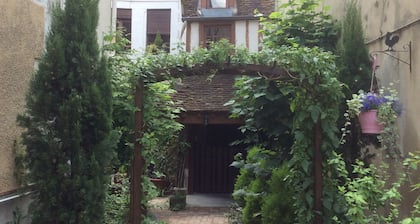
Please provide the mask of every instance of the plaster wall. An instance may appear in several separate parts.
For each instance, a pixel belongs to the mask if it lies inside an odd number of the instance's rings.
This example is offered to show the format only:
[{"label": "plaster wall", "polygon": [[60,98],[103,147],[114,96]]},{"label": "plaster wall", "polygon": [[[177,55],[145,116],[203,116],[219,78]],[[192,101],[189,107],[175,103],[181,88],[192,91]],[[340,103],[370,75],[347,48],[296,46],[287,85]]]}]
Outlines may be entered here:
[{"label": "plaster wall", "polygon": [[[385,86],[389,86],[391,82],[398,91],[405,110],[399,120],[400,142],[404,154],[411,152],[417,152],[420,148],[420,121],[416,112],[420,110],[420,102],[417,97],[420,95],[420,69],[419,65],[420,55],[420,46],[418,41],[420,37],[420,6],[417,1],[407,0],[392,1],[390,0],[377,0],[363,1],[359,0],[366,42],[371,54],[377,54],[379,67],[376,72],[380,85]],[[411,191],[409,185],[420,182],[419,173],[410,176],[410,182],[402,187],[403,199],[400,213],[402,217],[407,216],[412,208],[412,204],[419,195],[420,191]],[[344,12],[344,4],[346,0],[337,1],[335,0],[324,0],[322,4],[331,6],[331,14],[340,20]],[[394,52],[385,52],[393,56],[386,55],[382,52],[388,48],[385,44],[385,40],[384,36],[388,31],[399,35],[399,42],[393,46]],[[401,171],[394,163],[394,167],[388,170],[389,174],[396,176]],[[411,41],[411,67],[405,63],[410,63],[410,55],[408,51],[408,45]],[[391,56],[401,59],[399,61]],[[386,160],[383,156],[379,159]]]},{"label": "plaster wall", "polygon": [[[420,108],[420,102],[415,98],[420,92],[419,80],[420,70],[418,63],[420,59],[420,46],[418,42],[420,35],[420,6],[417,1],[407,0],[392,1],[386,0],[358,1],[361,7],[362,19],[365,35],[366,42],[371,53],[375,53],[375,51],[383,51],[387,49],[384,36],[388,32],[395,32],[399,37],[398,43],[394,46],[394,50],[399,51],[408,51],[408,45],[411,41],[412,46],[411,73],[410,66],[404,63],[410,61],[409,52],[387,52],[405,62],[402,62],[382,53],[377,53],[378,60],[380,66],[377,71],[377,75],[382,85],[385,86],[391,82],[395,83],[406,110],[400,121],[402,143],[406,151],[414,151],[420,149],[420,120],[416,118],[416,113]],[[337,1],[335,0],[324,0],[322,4],[331,6],[331,12],[337,19],[341,19],[344,12],[344,4],[346,0]]]},{"label": "plaster wall", "polygon": [[192,23],[191,25],[191,29],[190,36],[191,34],[190,43],[190,49],[200,48],[200,43],[199,26],[200,28],[199,23]]},{"label": "plaster wall", "polygon": [[1,119],[0,126],[0,194],[6,192],[16,189],[18,186],[14,177],[14,167],[13,142],[18,139],[20,135],[20,131],[16,124],[16,117],[19,112],[23,111],[25,93],[27,89],[27,85],[33,71],[35,59],[41,55],[43,49],[44,35],[44,9],[41,4],[31,0],[15,0],[11,1],[0,1],[0,22],[0,48],[2,52],[0,59],[0,115]]},{"label": "plaster wall", "polygon": [[180,0],[153,0],[155,1],[147,0],[117,0],[117,8],[128,9],[132,9],[132,16],[131,45],[133,49],[144,53],[146,47],[147,17],[147,9],[171,9],[170,42],[170,49],[176,48],[181,41],[181,37],[182,29],[183,24],[181,20],[181,4]]},{"label": "plaster wall", "polygon": [[[371,54],[377,54],[379,68],[375,71],[381,85],[386,87],[393,82],[395,90],[397,89],[405,110],[399,119],[400,143],[405,154],[409,152],[415,152],[420,150],[420,119],[416,112],[420,111],[420,101],[417,99],[420,94],[420,8],[419,1],[407,0],[359,0],[366,43]],[[420,172],[410,178],[411,182],[404,186],[402,191],[404,199],[402,203],[401,216],[407,215],[412,208],[412,202],[419,196],[420,190],[412,191],[408,185],[420,182]],[[328,12],[336,19],[342,20],[345,10],[345,4],[350,0],[321,0],[321,6],[330,8]],[[399,41],[393,47],[396,52],[385,52],[400,59],[400,60],[376,51],[383,51],[387,49],[384,36],[388,31],[399,35]],[[411,54],[411,72],[410,65],[405,64],[410,62],[409,52],[407,47],[410,42],[412,47]],[[397,169],[387,171],[394,176],[401,170]],[[279,0],[279,3],[284,3],[288,0]],[[383,156],[381,159],[386,160]]]},{"label": "plaster wall", "polygon": [[114,22],[116,17],[115,18],[116,14],[115,8],[112,7],[116,5],[116,1],[110,0],[100,0],[98,4],[99,15],[98,22],[97,33],[99,46],[102,47],[104,43],[104,36],[110,34],[110,32],[114,31],[116,27]]},{"label": "plaster wall", "polygon": [[[40,57],[43,51],[45,38],[48,32],[49,26],[51,22],[51,6],[56,3],[64,6],[64,0],[14,0],[12,1],[0,1],[0,6],[3,10],[0,13],[0,48],[2,52],[0,59],[0,115],[3,119],[0,123],[0,153],[2,156],[0,158],[0,194],[16,189],[18,187],[13,175],[14,167],[13,142],[18,139],[20,135],[20,131],[16,124],[16,118],[17,114],[23,111],[25,94],[30,77],[34,70],[36,59]],[[98,33],[98,41],[101,45],[103,39],[103,35],[110,32],[112,21],[112,0],[100,0],[99,5],[100,16],[97,29]]]},{"label": "plaster wall", "polygon": [[252,52],[256,52],[258,51],[258,47],[259,39],[258,40],[259,32],[258,34],[259,26],[259,21],[257,20],[251,20],[247,22],[245,21],[237,21],[235,24],[235,34],[236,40],[235,45],[238,47],[246,47]]}]

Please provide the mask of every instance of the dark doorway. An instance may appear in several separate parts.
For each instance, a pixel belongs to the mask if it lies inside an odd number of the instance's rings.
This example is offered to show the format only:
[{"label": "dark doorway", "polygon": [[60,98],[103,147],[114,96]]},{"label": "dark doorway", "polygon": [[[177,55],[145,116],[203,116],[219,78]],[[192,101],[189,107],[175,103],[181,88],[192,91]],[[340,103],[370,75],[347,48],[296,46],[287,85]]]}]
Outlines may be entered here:
[{"label": "dark doorway", "polygon": [[238,147],[230,146],[232,142],[241,138],[241,133],[238,129],[238,125],[188,125],[187,130],[189,142],[191,146],[189,153],[189,193],[232,193],[235,179],[238,173],[238,169],[230,166],[234,159],[235,154],[243,150]]}]

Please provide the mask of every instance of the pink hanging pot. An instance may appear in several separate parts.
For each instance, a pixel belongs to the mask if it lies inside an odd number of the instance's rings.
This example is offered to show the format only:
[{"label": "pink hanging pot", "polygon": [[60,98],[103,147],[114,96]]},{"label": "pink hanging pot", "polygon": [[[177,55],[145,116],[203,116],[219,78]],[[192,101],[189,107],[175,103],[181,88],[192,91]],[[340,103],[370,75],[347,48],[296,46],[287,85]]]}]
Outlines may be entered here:
[{"label": "pink hanging pot", "polygon": [[377,110],[368,110],[370,111],[361,112],[359,115],[359,120],[361,128],[362,133],[369,134],[380,134],[383,129],[384,129],[384,125],[379,123],[377,120]]}]

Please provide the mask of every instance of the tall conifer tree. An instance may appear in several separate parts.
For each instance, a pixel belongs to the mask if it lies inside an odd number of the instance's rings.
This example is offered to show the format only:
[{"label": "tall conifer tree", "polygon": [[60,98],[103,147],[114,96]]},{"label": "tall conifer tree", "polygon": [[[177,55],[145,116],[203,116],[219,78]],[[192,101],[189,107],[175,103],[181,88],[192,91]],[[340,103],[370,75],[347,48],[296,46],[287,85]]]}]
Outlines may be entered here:
[{"label": "tall conifer tree", "polygon": [[348,85],[349,89],[346,93],[346,98],[350,98],[352,93],[356,93],[360,89],[367,91],[369,90],[371,77],[371,62],[369,56],[367,47],[365,43],[361,12],[357,1],[351,0],[346,5],[346,10],[342,22],[342,32],[338,47],[339,57],[338,63],[341,70],[339,80]]},{"label": "tall conifer tree", "polygon": [[46,43],[46,50],[31,81],[26,100],[26,110],[18,119],[21,126],[25,128],[23,135],[23,142],[26,147],[30,172],[30,178],[37,190],[31,210],[33,223],[69,223],[82,224],[103,223],[103,212],[109,165],[115,143],[115,135],[111,128],[111,87],[105,58],[101,57],[97,41],[96,28],[98,20],[98,0],[68,0],[65,4],[65,9],[55,8],[51,27]]}]

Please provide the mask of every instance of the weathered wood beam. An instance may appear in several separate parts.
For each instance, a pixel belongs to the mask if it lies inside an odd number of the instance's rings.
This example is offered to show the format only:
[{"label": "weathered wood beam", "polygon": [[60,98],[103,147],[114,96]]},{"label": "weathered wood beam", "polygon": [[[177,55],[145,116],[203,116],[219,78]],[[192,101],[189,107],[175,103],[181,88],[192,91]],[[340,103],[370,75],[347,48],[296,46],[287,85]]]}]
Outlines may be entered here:
[{"label": "weathered wood beam", "polygon": [[142,206],[141,203],[142,192],[141,177],[143,173],[145,162],[141,152],[142,150],[142,146],[140,140],[142,137],[144,132],[143,128],[144,118],[144,114],[143,110],[144,106],[144,82],[140,78],[136,86],[135,95],[135,105],[137,109],[134,115],[135,125],[135,136],[133,152],[131,163],[130,188],[130,207],[128,224],[142,224],[145,215],[145,211]]},{"label": "weathered wood beam", "polygon": [[214,73],[221,73],[243,75],[257,75],[262,76],[268,79],[287,80],[295,79],[297,75],[291,73],[285,69],[276,65],[276,62],[272,65],[243,64],[234,64],[230,63],[218,64],[212,64],[208,63],[206,64],[202,64],[191,67],[182,67],[166,68],[161,70],[157,70],[154,72],[155,76],[155,81],[161,81],[165,80],[169,77],[177,78],[186,76],[199,75],[208,75]]}]

